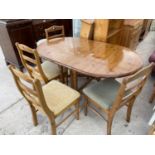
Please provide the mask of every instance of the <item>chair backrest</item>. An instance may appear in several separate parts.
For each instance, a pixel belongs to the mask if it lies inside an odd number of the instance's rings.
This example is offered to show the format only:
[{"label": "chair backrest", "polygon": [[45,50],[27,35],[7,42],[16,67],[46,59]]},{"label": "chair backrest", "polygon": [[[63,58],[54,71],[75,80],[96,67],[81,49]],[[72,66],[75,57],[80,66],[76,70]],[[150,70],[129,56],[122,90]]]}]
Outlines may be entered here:
[{"label": "chair backrest", "polygon": [[20,57],[24,67],[26,68],[31,77],[36,78],[40,80],[45,82],[46,84],[48,81],[48,80],[42,69],[40,60],[39,55],[36,49],[31,49],[31,48],[27,46],[22,44],[16,43],[16,46],[18,50]]},{"label": "chair backrest", "polygon": [[51,113],[51,112],[47,106],[46,103],[43,93],[41,84],[39,80],[38,79],[34,79],[20,71],[13,66],[11,65],[9,65],[9,68],[12,73],[13,76],[18,89],[28,102],[30,105],[36,108],[36,110],[38,110],[47,114]]},{"label": "chair backrest", "polygon": [[46,29],[45,28],[45,33],[47,41],[48,42],[50,42],[51,39],[57,38],[61,38],[65,36],[64,26],[60,26],[54,25],[50,27]]},{"label": "chair backrest", "polygon": [[94,20],[81,20],[81,27],[80,34],[80,38],[89,39],[93,39],[93,26]]},{"label": "chair backrest", "polygon": [[146,81],[152,70],[153,64],[154,63],[152,63],[147,66],[143,68],[134,74],[130,76],[124,78],[122,82],[117,96],[114,105],[113,103],[113,108],[116,109],[121,106],[130,101],[133,99],[134,99],[138,96],[142,89]]}]

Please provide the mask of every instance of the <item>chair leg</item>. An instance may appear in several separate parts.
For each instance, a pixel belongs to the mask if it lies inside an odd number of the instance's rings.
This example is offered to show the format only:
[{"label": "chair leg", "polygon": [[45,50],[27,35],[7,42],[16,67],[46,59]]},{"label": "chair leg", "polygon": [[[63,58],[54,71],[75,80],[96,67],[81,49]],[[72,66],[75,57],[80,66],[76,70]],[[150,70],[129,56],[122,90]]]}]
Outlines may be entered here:
[{"label": "chair leg", "polygon": [[56,135],[57,134],[56,131],[56,125],[55,121],[53,122],[51,122],[51,127],[52,135]]},{"label": "chair leg", "polygon": [[155,97],[155,89],[154,87],[153,92],[149,100],[149,103],[152,103]]},{"label": "chair leg", "polygon": [[134,104],[135,98],[133,99],[132,100],[129,104],[128,106],[127,113],[126,121],[129,122],[130,122],[131,115],[133,104]]},{"label": "chair leg", "polygon": [[65,82],[64,77],[64,70],[62,66],[60,66],[60,70],[61,74],[60,76],[60,80],[63,84]]},{"label": "chair leg", "polygon": [[65,82],[67,86],[69,84],[68,79],[68,69],[65,77]]},{"label": "chair leg", "polygon": [[80,105],[79,101],[78,101],[76,109],[77,109],[77,116],[76,117],[78,121],[80,117],[80,115],[79,117],[80,113]]},{"label": "chair leg", "polygon": [[38,124],[37,116],[36,111],[34,107],[30,105],[31,112],[32,114],[32,118],[34,126],[37,126]]},{"label": "chair leg", "polygon": [[85,116],[87,116],[88,110],[88,99],[86,97],[85,101],[86,100],[84,104],[84,112]]},{"label": "chair leg", "polygon": [[108,116],[107,127],[107,135],[111,135],[111,131],[113,119],[113,116],[111,115]]}]

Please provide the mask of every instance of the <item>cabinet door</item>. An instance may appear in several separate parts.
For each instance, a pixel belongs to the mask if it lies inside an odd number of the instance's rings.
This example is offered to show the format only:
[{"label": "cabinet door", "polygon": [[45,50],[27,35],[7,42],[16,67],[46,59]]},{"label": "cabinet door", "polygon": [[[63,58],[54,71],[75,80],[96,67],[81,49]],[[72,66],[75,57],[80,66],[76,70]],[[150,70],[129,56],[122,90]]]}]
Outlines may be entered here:
[{"label": "cabinet door", "polygon": [[65,30],[65,36],[72,36],[72,19],[35,19],[37,20],[33,20],[33,26],[35,37],[36,42],[41,39],[45,38],[45,29],[50,27],[54,25],[63,25]]},{"label": "cabinet door", "polygon": [[7,26],[8,31],[12,46],[14,50],[14,53],[16,58],[14,58],[14,62],[15,60],[17,65],[21,67],[22,65],[18,52],[16,48],[15,43],[18,42],[22,44],[24,44],[32,48],[35,48],[36,46],[34,36],[33,34],[32,23],[30,22],[22,24],[20,23],[21,24],[16,23],[12,25]]},{"label": "cabinet door", "polygon": [[65,32],[65,36],[73,36],[72,22],[72,19],[62,19],[60,20],[59,21],[60,25],[64,25]]},{"label": "cabinet door", "polygon": [[41,39],[45,38],[45,29],[50,27],[51,26],[55,25],[59,25],[59,20],[56,20],[52,19],[54,20],[44,19],[35,19],[37,20],[33,20],[33,26],[35,38],[36,42]]},{"label": "cabinet door", "polygon": [[9,29],[8,28],[9,35],[10,37],[14,48],[16,49],[15,44],[17,42],[24,44],[27,44],[25,45],[32,47],[30,48],[34,48],[35,47],[35,43],[33,31],[32,26],[31,24],[26,24],[26,25],[19,27],[21,26],[17,27],[13,27]]}]

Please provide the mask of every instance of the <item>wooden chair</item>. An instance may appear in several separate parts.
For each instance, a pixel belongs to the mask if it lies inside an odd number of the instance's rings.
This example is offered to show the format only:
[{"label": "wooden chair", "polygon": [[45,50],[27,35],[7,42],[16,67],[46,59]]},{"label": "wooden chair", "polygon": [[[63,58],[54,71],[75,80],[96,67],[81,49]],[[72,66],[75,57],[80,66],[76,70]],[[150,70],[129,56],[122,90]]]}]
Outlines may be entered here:
[{"label": "wooden chair", "polygon": [[65,35],[64,26],[59,26],[55,25],[50,27],[46,29],[45,28],[45,33],[47,41],[48,42],[50,42],[52,39],[57,38],[63,38]]},{"label": "wooden chair", "polygon": [[[28,103],[30,107],[32,114],[33,122],[35,126],[38,124],[36,111],[39,111],[46,115],[48,118],[50,122],[52,131],[52,134],[56,134],[56,127],[57,127],[67,119],[67,118],[76,113],[76,117],[78,121],[79,117],[79,102],[80,94],[76,91],[69,87],[55,80],[53,80],[47,84],[42,87],[41,82],[37,79],[33,79],[29,76],[16,69],[15,67],[11,66],[9,66],[9,70],[10,69],[12,73],[17,86],[22,95],[24,96]],[[66,111],[73,106],[74,106],[74,108],[71,113],[60,122],[56,124],[56,123],[55,119],[60,115]],[[29,85],[25,84],[29,82]]]},{"label": "wooden chair", "polygon": [[[63,26],[54,25],[46,29],[45,30],[45,34],[47,42],[49,43],[53,41],[53,39],[64,39],[65,35],[65,33],[64,26]],[[61,71],[62,78],[62,82],[66,82],[64,83],[68,84],[68,75],[69,77],[68,73],[68,69],[63,67],[60,67]],[[66,76],[63,76],[64,75]]]},{"label": "wooden chair", "polygon": [[148,135],[155,135],[155,124],[154,124],[149,128]]},{"label": "wooden chair", "polygon": [[88,39],[92,39],[93,37],[93,26],[94,20],[81,20],[81,25],[80,38]]},{"label": "wooden chair", "polygon": [[154,82],[152,94],[151,95],[149,101],[151,104],[154,100],[155,96],[155,84]]},{"label": "wooden chair", "polygon": [[87,102],[90,102],[99,109],[107,114],[107,134],[111,134],[111,132],[112,122],[115,114],[122,106],[126,106],[128,107],[127,112],[127,119],[126,117],[127,122],[129,122],[133,105],[136,98],[139,94],[144,86],[145,82],[151,71],[153,64],[150,64],[133,75],[123,78],[123,80],[121,84],[115,80],[111,79],[106,79],[98,82],[94,81],[90,83],[87,87],[83,89],[83,92],[86,99],[85,106],[85,115],[87,115],[87,108],[89,107],[94,111],[98,113],[98,111]]},{"label": "wooden chair", "polygon": [[55,79],[60,78],[61,72],[59,66],[51,62],[47,61],[44,61],[41,65],[40,59],[38,53],[36,49],[31,49],[31,48],[27,46],[22,44],[16,43],[16,46],[18,50],[20,57],[24,67],[26,68],[31,77],[36,78],[44,82],[45,83],[49,82],[51,80]]}]

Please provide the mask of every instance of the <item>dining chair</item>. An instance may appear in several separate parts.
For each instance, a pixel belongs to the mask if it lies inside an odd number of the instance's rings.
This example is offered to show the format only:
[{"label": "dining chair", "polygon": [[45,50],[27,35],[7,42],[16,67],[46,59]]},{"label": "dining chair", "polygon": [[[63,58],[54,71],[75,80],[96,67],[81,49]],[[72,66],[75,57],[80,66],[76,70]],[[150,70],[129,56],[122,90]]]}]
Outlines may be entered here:
[{"label": "dining chair", "polygon": [[46,29],[45,30],[45,34],[47,41],[48,42],[49,42],[53,39],[57,38],[61,38],[65,37],[65,35],[64,26],[60,26],[54,25]]},{"label": "dining chair", "polygon": [[84,19],[82,20],[81,21],[81,27],[80,34],[80,38],[88,39],[92,39],[93,37],[93,26],[94,20],[88,20]]},{"label": "dining chair", "polygon": [[[69,87],[59,82],[60,81],[53,80],[47,84],[46,83],[43,87],[41,84],[39,80],[38,79],[34,79],[29,76],[18,70],[13,66],[10,65],[9,68],[11,71],[14,78],[16,84],[19,90],[24,97],[27,101],[30,107],[32,113],[33,123],[36,126],[38,124],[37,117],[37,111],[39,111],[47,116],[50,122],[51,126],[52,134],[56,134],[56,128],[60,125],[69,117],[73,114],[76,116],[77,120],[79,120],[79,102],[80,94],[76,91]],[[56,118],[62,114],[66,112],[72,108],[71,112],[61,121],[58,123],[56,123]]]},{"label": "dining chair", "polygon": [[[54,25],[46,29],[45,30],[45,34],[47,42],[49,43],[55,40],[56,39],[64,39],[65,35],[65,33],[64,26],[62,26]],[[68,69],[61,66],[60,69],[62,77],[62,81],[66,83],[67,85],[68,83],[68,75],[69,77]],[[66,76],[63,76],[64,75]]]},{"label": "dining chair", "polygon": [[23,44],[16,43],[16,46],[18,50],[23,66],[26,68],[31,77],[36,78],[44,82],[44,83],[48,83],[51,80],[55,79],[60,78],[61,74],[60,68],[55,64],[49,61],[45,61],[42,63],[40,62],[40,58],[38,53],[36,49],[32,49],[29,47]]},{"label": "dining chair", "polygon": [[[107,124],[107,134],[111,134],[111,130],[113,119],[115,115],[116,112],[123,106],[127,106],[127,119],[126,117],[127,122],[130,122],[130,118],[133,105],[136,98],[138,96],[142,89],[152,69],[153,65],[154,64],[150,64],[142,69],[136,73],[130,76],[123,78],[122,82],[120,83],[113,79],[108,79],[102,80],[98,82],[96,81],[92,81],[87,87],[83,89],[83,93],[85,97],[86,101],[84,105],[85,105],[85,115],[87,115],[87,111],[88,107],[102,116],[103,116],[97,109],[101,110],[101,111],[106,113],[107,119],[106,118]],[[91,106],[90,104],[89,102],[91,102]],[[93,107],[95,106],[96,108]]]}]

